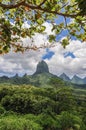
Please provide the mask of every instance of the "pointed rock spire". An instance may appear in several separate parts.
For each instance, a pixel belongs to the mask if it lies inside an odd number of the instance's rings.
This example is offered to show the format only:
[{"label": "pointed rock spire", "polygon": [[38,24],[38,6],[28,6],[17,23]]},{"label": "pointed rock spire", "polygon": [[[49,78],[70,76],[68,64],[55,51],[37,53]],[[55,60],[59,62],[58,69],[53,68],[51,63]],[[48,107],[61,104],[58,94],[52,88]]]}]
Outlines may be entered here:
[{"label": "pointed rock spire", "polygon": [[47,63],[46,62],[42,60],[42,61],[38,63],[36,71],[34,74],[38,74],[46,72],[47,73],[49,73],[49,69]]}]

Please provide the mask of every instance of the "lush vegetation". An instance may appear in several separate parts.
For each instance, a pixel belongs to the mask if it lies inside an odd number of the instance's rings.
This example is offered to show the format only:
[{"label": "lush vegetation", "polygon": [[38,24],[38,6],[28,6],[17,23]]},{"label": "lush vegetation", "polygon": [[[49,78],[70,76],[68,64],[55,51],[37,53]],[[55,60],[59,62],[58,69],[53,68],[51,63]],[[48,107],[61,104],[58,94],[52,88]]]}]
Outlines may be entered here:
[{"label": "lush vegetation", "polygon": [[[1,84],[0,87],[0,130],[86,130],[86,90],[82,89],[75,88],[71,87],[66,87],[62,85],[62,88],[61,85],[62,83],[53,79],[53,82],[52,87],[46,87],[48,88],[42,87],[35,87],[28,85],[13,85]],[[57,83],[57,87],[56,85]]]}]

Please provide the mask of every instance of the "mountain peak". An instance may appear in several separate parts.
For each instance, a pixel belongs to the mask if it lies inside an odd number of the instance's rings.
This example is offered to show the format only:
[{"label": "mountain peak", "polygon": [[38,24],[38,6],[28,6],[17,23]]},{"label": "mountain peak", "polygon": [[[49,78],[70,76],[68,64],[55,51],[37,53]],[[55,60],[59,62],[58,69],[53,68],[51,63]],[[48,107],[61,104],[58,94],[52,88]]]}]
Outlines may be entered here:
[{"label": "mountain peak", "polygon": [[63,72],[60,76],[60,78],[64,80],[65,81],[70,81],[70,78],[64,73]]},{"label": "mountain peak", "polygon": [[43,59],[42,61],[38,63],[36,71],[34,74],[35,74],[46,73],[44,72],[49,73],[49,69],[47,64]]},{"label": "mountain peak", "polygon": [[19,76],[17,72],[13,78],[18,78]]},{"label": "mountain peak", "polygon": [[61,76],[68,76],[64,73],[62,73]]},{"label": "mountain peak", "polygon": [[84,84],[84,80],[76,75],[74,75],[71,80],[72,83],[77,84]]},{"label": "mountain peak", "polygon": [[82,79],[76,75],[74,75],[72,79]]}]

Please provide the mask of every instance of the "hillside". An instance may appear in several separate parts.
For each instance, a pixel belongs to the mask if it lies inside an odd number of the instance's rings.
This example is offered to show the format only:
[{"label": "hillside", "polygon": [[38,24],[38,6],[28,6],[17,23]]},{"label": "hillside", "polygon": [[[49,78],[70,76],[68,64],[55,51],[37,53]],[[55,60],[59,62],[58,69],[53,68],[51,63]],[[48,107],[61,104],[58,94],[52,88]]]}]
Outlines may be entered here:
[{"label": "hillside", "polygon": [[[86,130],[86,90],[85,88],[86,86],[73,84],[69,81],[66,80],[70,79],[64,74],[60,77],[58,77],[50,73],[47,64],[43,61],[38,63],[36,71],[33,75],[28,76],[30,75],[25,74],[23,77],[19,77],[17,73],[14,77],[9,78],[5,76],[1,77],[0,80],[0,130]],[[60,79],[64,77],[64,80]]]},{"label": "hillside", "polygon": [[51,80],[55,78],[58,82],[59,86],[69,86],[82,88],[86,88],[85,82],[86,78],[82,79],[75,75],[71,80],[65,73],[64,73],[58,77],[59,76],[53,75],[53,74],[49,72],[49,69],[47,63],[44,61],[42,61],[38,63],[35,73],[33,75],[29,75],[25,74],[24,76],[20,77],[19,77],[17,73],[14,77],[10,77],[10,78],[6,76],[4,76],[0,77],[0,82],[1,84],[4,83],[19,85],[23,85],[24,84],[29,85],[33,85],[39,87],[51,87],[52,85],[51,81],[52,83],[53,81]]},{"label": "hillside", "polygon": [[37,87],[41,86],[41,87],[45,86],[49,86],[49,83],[51,79],[52,78],[56,77],[58,79],[60,78],[58,77],[57,76],[50,73],[49,70],[47,63],[43,61],[42,61],[40,62],[39,62],[37,66],[36,71],[33,75],[29,75],[25,74],[24,76],[20,77],[19,77],[17,73],[14,77],[11,77],[9,78],[5,76],[1,77],[0,78],[0,83],[7,83],[19,85],[24,84],[30,84],[35,86],[39,86]]},{"label": "hillside", "polygon": [[77,90],[65,87],[56,87],[57,82],[54,81],[55,85],[54,83],[55,86],[45,88],[43,87],[36,87],[29,85],[13,85],[1,84],[0,87],[0,129],[3,130],[49,130],[67,130],[65,129],[72,130],[86,130],[86,91],[82,91],[79,89]]}]

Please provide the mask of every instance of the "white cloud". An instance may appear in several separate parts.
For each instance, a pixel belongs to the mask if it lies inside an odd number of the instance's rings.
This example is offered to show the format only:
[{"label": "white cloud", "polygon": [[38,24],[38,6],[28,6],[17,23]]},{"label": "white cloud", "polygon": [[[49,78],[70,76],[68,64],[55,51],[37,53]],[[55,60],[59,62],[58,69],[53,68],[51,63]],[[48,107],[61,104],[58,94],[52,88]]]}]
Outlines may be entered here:
[{"label": "white cloud", "polygon": [[[68,46],[67,46],[65,50],[61,45],[62,44],[56,43],[56,46],[52,48],[50,48],[50,51],[53,51],[55,53],[50,60],[47,59],[45,60],[49,66],[50,72],[54,74],[59,75],[64,72],[65,73],[71,77],[72,76],[75,74],[76,74],[82,77],[85,76],[86,76],[86,43],[81,43],[80,41],[76,40],[72,40]],[[46,54],[46,50],[40,49],[42,50],[32,51],[28,51],[23,54],[21,53],[16,53],[10,52],[10,53],[0,57],[0,73],[3,74],[7,74],[11,75],[16,73],[23,74],[25,73],[32,74],[35,72],[37,63],[41,60],[43,55]],[[36,34],[34,37],[34,41],[37,46],[40,46],[40,44],[47,43],[47,35],[43,34],[45,35],[40,34]],[[64,53],[69,51],[73,53],[76,57],[77,58],[72,58],[71,56],[64,58]],[[45,23],[47,29],[46,30],[47,33],[50,34],[50,28],[52,28],[52,25],[49,23]],[[24,44],[31,44],[31,39],[29,39],[27,38],[24,42]],[[53,31],[52,33],[54,33]]]},{"label": "white cloud", "polygon": [[[57,47],[50,49],[55,52],[55,54],[50,60],[46,60],[49,65],[51,72],[57,75],[59,75],[64,72],[65,73],[71,77],[72,76],[76,74],[77,75],[82,77],[86,76],[86,67],[85,69],[86,65],[86,43],[82,43],[79,41],[78,40],[76,41],[72,40],[74,41],[71,41],[69,45],[65,48],[67,49],[63,49],[61,45],[58,45]],[[64,55],[62,55],[66,52],[72,52],[75,56],[77,58],[73,58],[69,56],[69,57],[64,58]]]},{"label": "white cloud", "polygon": [[20,75],[25,73],[32,74],[34,71],[35,73],[36,66],[39,61],[40,61],[42,56],[45,52],[45,50],[41,50],[41,53],[38,49],[38,51],[30,51],[23,53],[25,54],[19,53],[12,53],[12,52],[3,56],[1,56],[0,61],[1,61],[0,64],[0,71],[1,73],[5,73],[5,74],[7,73],[13,75],[17,73],[21,74]]},{"label": "white cloud", "polygon": [[53,31],[51,31],[53,26],[52,25],[51,23],[46,22],[43,24],[46,28],[45,32],[47,35],[54,34],[56,33]]},{"label": "white cloud", "polygon": [[[53,26],[52,25],[51,23],[46,22],[44,23],[43,24],[44,27],[45,25],[46,29],[43,33],[43,34],[38,33],[34,33],[36,34],[31,37],[33,38],[29,38],[29,37],[22,39],[24,38],[21,38],[24,43],[25,46],[32,45],[30,46],[37,45],[35,46],[39,47],[45,44],[47,47],[48,42],[47,37],[48,39],[48,35],[53,34],[54,36],[55,32],[53,31],[51,31]],[[25,22],[22,27],[24,28],[28,28],[31,26],[26,22]]]},{"label": "white cloud", "polygon": [[13,72],[11,71],[17,67],[17,64],[16,63],[12,64],[11,62],[5,60],[4,58],[0,57],[0,68],[1,72],[5,73],[3,72],[8,73]]}]

